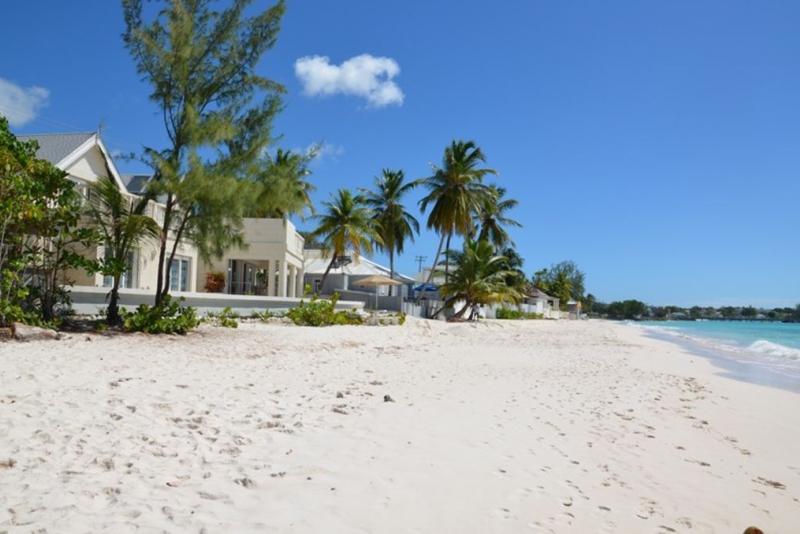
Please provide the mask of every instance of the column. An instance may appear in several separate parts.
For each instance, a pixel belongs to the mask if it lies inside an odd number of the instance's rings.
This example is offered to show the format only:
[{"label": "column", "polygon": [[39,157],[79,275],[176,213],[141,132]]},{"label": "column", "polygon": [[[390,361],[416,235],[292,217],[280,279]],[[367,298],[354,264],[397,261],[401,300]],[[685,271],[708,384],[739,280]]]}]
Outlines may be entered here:
[{"label": "column", "polygon": [[279,261],[280,265],[279,286],[279,292],[278,296],[283,297],[287,297],[287,265],[285,259]]},{"label": "column", "polygon": [[289,270],[288,291],[287,296],[293,298],[295,297],[296,283],[296,274],[297,274],[295,266],[290,265]]},{"label": "column", "polygon": [[296,284],[296,296],[300,298],[304,297],[304,270],[302,267],[298,269],[298,274]]},{"label": "column", "polygon": [[274,266],[273,262],[269,260],[266,260],[266,296],[272,296],[272,288],[274,285],[274,278],[273,274]]}]

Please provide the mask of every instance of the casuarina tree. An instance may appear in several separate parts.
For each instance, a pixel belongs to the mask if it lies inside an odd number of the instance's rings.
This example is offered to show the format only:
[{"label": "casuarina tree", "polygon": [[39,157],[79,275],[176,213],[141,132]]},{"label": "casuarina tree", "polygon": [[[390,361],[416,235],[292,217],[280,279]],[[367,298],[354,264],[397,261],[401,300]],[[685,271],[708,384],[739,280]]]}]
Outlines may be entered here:
[{"label": "casuarina tree", "polygon": [[145,196],[163,201],[155,303],[160,303],[169,290],[169,272],[179,243],[183,240],[193,241],[203,259],[221,255],[229,245],[241,243],[241,221],[246,205],[241,176],[250,164],[262,155],[270,142],[272,121],[281,108],[282,86],[255,72],[264,55],[276,42],[285,8],[283,0],[266,9],[250,9],[253,0],[232,0],[224,10],[211,0],[163,0],[146,3],[142,0],[122,0],[125,24],[124,41],[143,80],[150,85],[150,98],[156,105],[163,122],[165,144],[145,148],[143,158],[154,169]]}]

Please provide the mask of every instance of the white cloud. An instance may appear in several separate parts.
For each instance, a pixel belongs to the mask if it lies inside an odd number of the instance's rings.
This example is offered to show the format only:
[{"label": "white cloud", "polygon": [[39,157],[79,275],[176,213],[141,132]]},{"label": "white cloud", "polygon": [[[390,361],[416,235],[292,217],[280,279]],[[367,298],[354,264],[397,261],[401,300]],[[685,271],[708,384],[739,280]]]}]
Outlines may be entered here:
[{"label": "white cloud", "polygon": [[24,125],[35,119],[41,107],[47,105],[49,96],[49,91],[43,87],[33,86],[26,89],[4,79],[0,77],[0,114],[4,115],[8,120],[11,126],[19,127]]},{"label": "white cloud", "polygon": [[306,153],[311,153],[312,151],[316,151],[314,160],[331,159],[336,160],[345,153],[344,147],[340,145],[332,144],[325,142],[314,144],[306,148]]},{"label": "white cloud", "polygon": [[340,65],[331,64],[327,56],[308,56],[298,59],[295,63],[295,73],[303,85],[304,91],[308,96],[343,94],[358,96],[366,99],[369,105],[376,107],[402,104],[405,96],[399,86],[393,80],[400,72],[400,67],[394,59],[386,57],[375,57],[366,53],[346,60]]},{"label": "white cloud", "polygon": [[338,160],[345,152],[345,150],[343,146],[326,142],[317,142],[304,147],[295,147],[291,149],[292,152],[297,153],[304,154],[308,156],[315,154],[312,160],[312,163],[318,163],[326,159],[334,161]]}]

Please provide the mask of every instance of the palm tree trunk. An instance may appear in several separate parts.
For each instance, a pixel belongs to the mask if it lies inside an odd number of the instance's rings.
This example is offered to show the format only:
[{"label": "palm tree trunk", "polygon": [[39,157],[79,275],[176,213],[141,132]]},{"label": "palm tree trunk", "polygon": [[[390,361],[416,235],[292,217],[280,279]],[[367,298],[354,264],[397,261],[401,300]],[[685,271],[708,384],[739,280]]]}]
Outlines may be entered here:
[{"label": "palm tree trunk", "polygon": [[119,285],[121,276],[115,275],[113,280],[113,284],[110,293],[109,300],[109,304],[107,312],[107,324],[110,326],[115,326],[119,324],[120,320],[118,305],[119,295]]},{"label": "palm tree trunk", "polygon": [[[394,277],[394,250],[392,247],[389,252],[390,266],[390,277],[393,281]],[[388,295],[391,297],[393,293],[393,288],[390,284],[388,291]]]},{"label": "palm tree trunk", "polygon": [[424,285],[427,286],[431,281],[433,277],[435,270],[437,264],[444,244],[445,239],[445,235],[443,234],[440,240],[435,258],[434,259],[432,266],[426,281]]},{"label": "palm tree trunk", "polygon": [[461,318],[469,307],[471,306],[471,303],[467,300],[465,304],[454,316],[454,317]]},{"label": "palm tree trunk", "polygon": [[337,254],[335,253],[334,253],[323,275],[320,285],[320,295],[324,290],[324,285],[330,271],[334,263],[337,258]]},{"label": "palm tree trunk", "polygon": [[450,245],[451,238],[452,236],[452,232],[448,232],[447,236],[445,252],[445,283],[449,282],[449,275]]}]

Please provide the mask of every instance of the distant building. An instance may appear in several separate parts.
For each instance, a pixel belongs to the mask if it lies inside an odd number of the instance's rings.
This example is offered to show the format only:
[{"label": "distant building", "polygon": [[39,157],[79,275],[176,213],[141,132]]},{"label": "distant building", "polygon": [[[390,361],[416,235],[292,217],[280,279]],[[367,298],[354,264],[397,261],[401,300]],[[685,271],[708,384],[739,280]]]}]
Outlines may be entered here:
[{"label": "distant building", "polygon": [[[388,295],[388,287],[367,288],[357,285],[360,279],[375,275],[391,277],[389,268],[369,259],[362,255],[356,256],[352,254],[348,254],[339,259],[330,270],[324,287],[320,284],[332,257],[325,254],[319,249],[305,249],[305,283],[309,285],[313,292],[325,295],[345,291],[362,291],[373,294],[377,291],[379,295]],[[393,278],[405,285],[397,286],[392,292],[396,295],[408,296],[410,287],[416,283],[414,279],[395,271]]]},{"label": "distant building", "polygon": [[[207,264],[200,262],[197,248],[186,239],[177,244],[170,272],[170,290],[174,292],[204,292],[207,273],[220,272],[225,278],[224,293],[287,297],[301,297],[303,289],[304,241],[290,221],[282,219],[248,218],[243,220],[243,237],[247,247],[228,249],[221,259],[213,259]],[[83,196],[88,197],[89,185],[104,176],[115,181],[125,195],[133,199],[142,194],[151,179],[150,175],[121,175],[97,132],[18,135],[20,141],[35,140],[40,145],[36,155],[66,172]],[[129,259],[128,269],[122,278],[121,288],[154,291],[158,274],[159,247],[157,241],[144,242]],[[111,287],[111,279],[100,274],[90,275],[79,268],[67,272],[65,278],[77,286]],[[149,203],[145,213],[162,226],[166,209],[163,197]],[[92,258],[103,258],[104,246],[98,246],[80,253]],[[172,249],[175,240],[167,239],[168,250]]]},{"label": "distant building", "polygon": [[532,312],[541,314],[548,317],[560,311],[559,298],[550,296],[540,289],[533,287],[523,299],[523,303],[532,306]]}]

